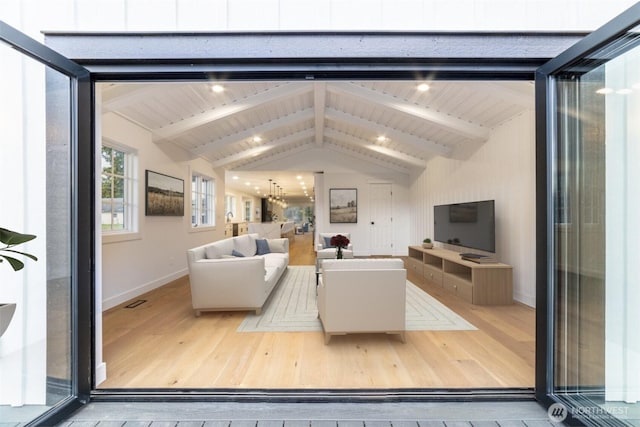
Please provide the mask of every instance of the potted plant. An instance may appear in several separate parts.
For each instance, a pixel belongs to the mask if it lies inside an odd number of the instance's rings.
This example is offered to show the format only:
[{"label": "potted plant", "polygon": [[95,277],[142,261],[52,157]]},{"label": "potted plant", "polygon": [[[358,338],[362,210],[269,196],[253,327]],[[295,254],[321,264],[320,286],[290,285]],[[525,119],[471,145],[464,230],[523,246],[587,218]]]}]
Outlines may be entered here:
[{"label": "potted plant", "polygon": [[430,238],[426,238],[423,240],[422,247],[426,249],[430,249],[433,248],[433,244]]},{"label": "potted plant", "polygon": [[[7,261],[15,272],[24,268],[24,263],[15,257],[15,255],[25,256],[37,262],[37,258],[33,255],[13,249],[14,247],[29,241],[35,239],[36,235],[24,234],[20,233],[3,228],[0,228],[0,243],[4,244],[4,247],[0,247],[0,263]],[[15,312],[16,307],[16,303],[0,303],[0,336],[2,336],[8,327]]]}]

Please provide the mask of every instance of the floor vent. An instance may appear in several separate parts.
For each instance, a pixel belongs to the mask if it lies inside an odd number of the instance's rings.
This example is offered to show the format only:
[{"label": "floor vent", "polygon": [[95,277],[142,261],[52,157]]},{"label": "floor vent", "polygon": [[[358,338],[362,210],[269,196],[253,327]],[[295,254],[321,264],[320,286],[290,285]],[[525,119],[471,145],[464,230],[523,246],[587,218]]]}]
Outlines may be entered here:
[{"label": "floor vent", "polygon": [[139,306],[145,303],[147,301],[145,300],[137,300],[124,307],[126,308],[134,308]]}]

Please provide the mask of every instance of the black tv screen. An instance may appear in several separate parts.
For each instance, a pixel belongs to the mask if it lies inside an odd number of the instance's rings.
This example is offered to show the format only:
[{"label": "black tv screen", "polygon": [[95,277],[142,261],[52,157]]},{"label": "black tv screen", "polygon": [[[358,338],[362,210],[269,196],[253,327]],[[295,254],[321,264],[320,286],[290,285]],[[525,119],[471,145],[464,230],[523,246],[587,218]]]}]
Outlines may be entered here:
[{"label": "black tv screen", "polygon": [[495,209],[493,200],[434,206],[434,241],[491,252],[495,252]]}]

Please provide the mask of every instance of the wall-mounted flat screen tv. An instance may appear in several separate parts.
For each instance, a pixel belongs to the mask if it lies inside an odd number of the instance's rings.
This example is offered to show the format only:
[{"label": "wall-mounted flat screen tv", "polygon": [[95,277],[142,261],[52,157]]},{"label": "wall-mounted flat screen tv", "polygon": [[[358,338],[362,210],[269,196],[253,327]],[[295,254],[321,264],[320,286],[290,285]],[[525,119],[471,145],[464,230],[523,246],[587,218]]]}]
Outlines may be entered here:
[{"label": "wall-mounted flat screen tv", "polygon": [[495,252],[495,205],[494,200],[481,201],[434,206],[434,240],[440,242],[458,246],[491,252]]}]

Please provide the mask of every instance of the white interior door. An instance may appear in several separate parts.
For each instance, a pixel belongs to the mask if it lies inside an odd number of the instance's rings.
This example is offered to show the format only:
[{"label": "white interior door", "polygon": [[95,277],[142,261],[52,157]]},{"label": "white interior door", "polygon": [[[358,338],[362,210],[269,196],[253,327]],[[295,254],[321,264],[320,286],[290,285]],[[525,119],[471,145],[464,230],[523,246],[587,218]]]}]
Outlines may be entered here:
[{"label": "white interior door", "polygon": [[393,251],[392,226],[392,184],[388,183],[376,183],[370,185],[369,191],[370,199],[370,231],[371,255],[392,255]]}]

